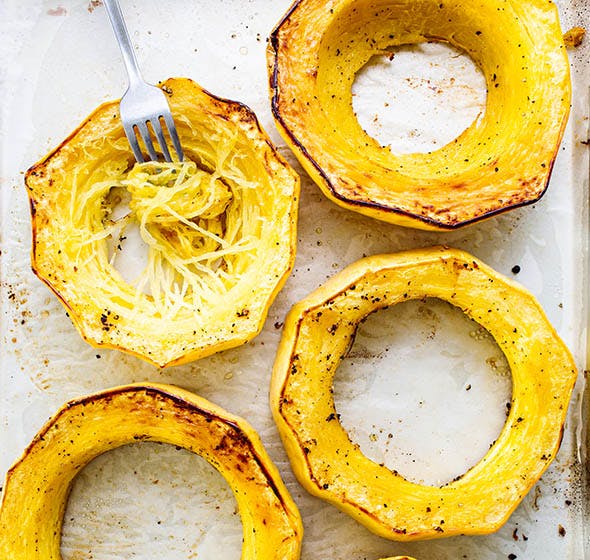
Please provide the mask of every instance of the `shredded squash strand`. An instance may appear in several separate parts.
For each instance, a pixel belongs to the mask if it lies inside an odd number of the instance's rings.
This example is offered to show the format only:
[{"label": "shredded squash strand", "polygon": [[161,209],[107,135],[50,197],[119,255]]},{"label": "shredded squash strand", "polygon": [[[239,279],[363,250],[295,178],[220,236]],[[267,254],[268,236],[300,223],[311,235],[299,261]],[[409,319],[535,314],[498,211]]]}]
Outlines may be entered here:
[{"label": "shredded squash strand", "polygon": [[[76,247],[76,263],[87,262],[101,244],[101,268],[113,267],[128,226],[136,221],[142,239],[147,247],[147,266],[126,292],[117,295],[130,307],[138,309],[144,297],[150,299],[161,317],[172,318],[184,310],[197,311],[206,304],[218,301],[238,282],[243,272],[255,257],[260,238],[256,222],[259,218],[257,206],[245,204],[246,191],[258,186],[244,176],[244,159],[234,151],[238,135],[220,135],[206,141],[193,157],[200,161],[210,161],[214,151],[216,163],[208,171],[192,161],[167,163],[151,162],[136,164],[129,170],[125,159],[109,160],[100,171],[101,181],[92,182],[92,177],[75,177],[72,196],[78,200],[71,220],[79,225],[80,239],[73,233],[72,245]],[[108,200],[113,189],[125,189],[130,195],[128,216],[115,221],[110,218],[113,209]],[[110,257],[106,248],[107,237],[113,240],[115,249]],[[78,193],[78,183],[89,182],[83,194]]]}]

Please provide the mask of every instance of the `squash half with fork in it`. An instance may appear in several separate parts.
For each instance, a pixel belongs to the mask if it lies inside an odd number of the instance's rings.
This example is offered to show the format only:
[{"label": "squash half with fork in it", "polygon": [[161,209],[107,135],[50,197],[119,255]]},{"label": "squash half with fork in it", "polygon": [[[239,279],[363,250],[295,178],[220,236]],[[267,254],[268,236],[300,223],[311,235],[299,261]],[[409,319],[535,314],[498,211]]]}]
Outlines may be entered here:
[{"label": "squash half with fork in it", "polygon": [[[121,349],[161,367],[184,363],[248,341],[260,331],[269,307],[292,268],[295,254],[299,177],[274,148],[251,111],[242,104],[217,98],[188,79],[170,79],[161,86],[167,94],[186,157],[184,162],[136,164],[121,125],[116,101],[101,105],[65,142],[27,172],[26,180],[31,206],[33,235],[32,264],[35,273],[56,293],[84,339],[93,345]],[[117,267],[133,233],[147,248],[147,259],[133,279],[126,276]]]}]

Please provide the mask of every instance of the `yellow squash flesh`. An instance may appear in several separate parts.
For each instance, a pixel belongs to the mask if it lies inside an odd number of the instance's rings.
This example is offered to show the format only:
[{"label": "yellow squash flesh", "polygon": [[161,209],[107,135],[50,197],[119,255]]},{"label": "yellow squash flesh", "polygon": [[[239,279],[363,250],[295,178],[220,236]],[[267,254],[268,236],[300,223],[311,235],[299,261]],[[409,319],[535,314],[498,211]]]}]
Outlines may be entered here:
[{"label": "yellow squash flesh", "polygon": [[96,456],[111,449],[140,440],[161,442],[182,447],[203,457],[222,474],[234,492],[243,526],[242,560],[295,560],[299,558],[302,526],[298,511],[255,431],[249,424],[198,396],[174,386],[155,384],[138,384],[119,387],[68,402],[42,429],[7,475],[0,512],[0,557],[4,560],[60,560],[60,544],[62,521],[71,482],[77,473]]},{"label": "yellow squash flesh", "polygon": [[[479,2],[462,0],[297,0],[271,35],[268,55],[273,113],[280,132],[311,177],[328,197],[342,206],[391,223],[423,229],[447,229],[462,226],[506,210],[537,201],[544,193],[567,119],[571,92],[569,65],[555,5],[549,0],[488,0]],[[480,68],[487,82],[487,103],[484,115],[474,121],[455,141],[434,152],[397,155],[366,134],[353,113],[351,88],[358,71],[375,55],[390,56],[393,48],[427,41],[444,41],[469,55]]]},{"label": "yellow squash flesh", "polygon": [[[269,307],[292,268],[295,252],[299,177],[273,147],[251,111],[242,104],[216,98],[188,79],[170,79],[161,86],[166,91],[185,154],[186,164],[136,164],[123,131],[116,101],[102,105],[60,146],[27,172],[26,179],[31,205],[33,234],[32,263],[34,271],[58,296],[84,339],[93,345],[121,349],[162,367],[190,361],[251,340],[261,329]],[[112,263],[134,223],[148,247],[148,263],[137,283],[128,283]],[[117,220],[115,200],[128,196],[131,214],[123,220]]]},{"label": "yellow squash flesh", "polygon": [[[535,298],[523,288],[505,278],[466,252],[440,247],[390,254],[370,257],[350,266],[293,307],[286,321],[271,381],[271,405],[273,414],[297,478],[309,492],[330,502],[355,518],[373,532],[388,539],[407,541],[464,534],[483,534],[498,530],[554,458],[560,444],[569,400],[576,378],[576,369],[571,355],[550,324]],[[440,488],[417,484],[367,458],[349,438],[338,419],[332,394],[332,383],[338,364],[350,347],[358,324],[370,313],[396,303],[426,297],[440,298],[456,306],[490,332],[506,356],[512,372],[513,388],[510,412],[502,432],[483,459],[458,479]]]}]

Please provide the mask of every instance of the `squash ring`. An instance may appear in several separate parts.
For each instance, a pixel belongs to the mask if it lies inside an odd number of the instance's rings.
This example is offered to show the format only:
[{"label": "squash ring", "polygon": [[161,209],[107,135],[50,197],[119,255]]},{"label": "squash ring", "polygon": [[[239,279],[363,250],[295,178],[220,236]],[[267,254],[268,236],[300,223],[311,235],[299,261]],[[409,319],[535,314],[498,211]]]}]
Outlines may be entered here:
[{"label": "squash ring", "polygon": [[[27,171],[25,180],[30,198],[33,231],[32,264],[35,274],[51,288],[63,304],[82,337],[93,346],[115,348],[135,355],[160,367],[186,363],[241,344],[255,337],[263,326],[269,307],[288,276],[295,258],[299,177],[273,146],[251,110],[240,103],[217,98],[187,78],[175,78],[161,84],[167,94],[186,157],[202,176],[200,197],[192,189],[180,193],[179,200],[185,208],[199,199],[208,213],[217,202],[216,231],[212,230],[209,214],[194,216],[158,201],[169,185],[134,188],[138,198],[129,204],[142,228],[142,239],[153,242],[157,234],[162,251],[149,246],[150,259],[143,275],[148,283],[156,282],[148,294],[142,287],[128,283],[111,263],[107,239],[112,237],[115,248],[124,239],[105,204],[115,187],[119,188],[138,169],[122,129],[117,102],[103,103],[63,144]],[[155,231],[141,221],[153,216]],[[216,202],[214,184],[226,198]],[[171,219],[173,229],[159,221],[164,215]],[[145,210],[146,203],[152,203],[151,214]],[[137,206],[144,211],[140,220]]]},{"label": "squash ring", "polygon": [[[404,541],[468,534],[483,534],[495,531],[502,525],[554,458],[560,444],[570,396],[576,379],[576,369],[571,355],[550,324],[534,297],[523,288],[505,278],[466,252],[440,247],[365,258],[348,267],[291,309],[286,321],[271,381],[271,408],[297,479],[309,492],[330,502],[382,537]],[[357,325],[370,313],[400,302],[424,297],[435,297],[450,302],[489,331],[505,354],[512,371],[513,385],[511,408],[503,431],[483,459],[460,478],[440,488],[413,483],[394,472],[369,460],[349,439],[338,419],[332,394],[332,383],[338,364],[351,345]]]},{"label": "squash ring", "polygon": [[242,558],[246,560],[299,559],[302,528],[300,515],[281,479],[278,471],[266,453],[256,433],[249,424],[198,396],[174,386],[150,383],[121,386],[69,402],[55,414],[36,436],[21,458],[8,472],[0,512],[0,557],[7,560],[59,560],[62,521],[71,482],[77,473],[96,456],[111,449],[140,440],[162,442],[182,447],[203,457],[222,474],[234,492],[243,524],[243,545]]},{"label": "squash ring", "polygon": [[[571,92],[569,65],[555,5],[549,0],[489,0],[473,3],[462,0],[298,0],[271,34],[268,52],[272,109],[278,129],[301,163],[326,196],[343,207],[391,223],[423,229],[453,229],[538,200],[545,190],[568,116]],[[353,114],[351,89],[356,73],[375,55],[389,55],[396,46],[442,40],[469,54],[484,73],[487,85],[487,108],[483,114],[455,140],[434,152],[397,155],[366,134]]]}]

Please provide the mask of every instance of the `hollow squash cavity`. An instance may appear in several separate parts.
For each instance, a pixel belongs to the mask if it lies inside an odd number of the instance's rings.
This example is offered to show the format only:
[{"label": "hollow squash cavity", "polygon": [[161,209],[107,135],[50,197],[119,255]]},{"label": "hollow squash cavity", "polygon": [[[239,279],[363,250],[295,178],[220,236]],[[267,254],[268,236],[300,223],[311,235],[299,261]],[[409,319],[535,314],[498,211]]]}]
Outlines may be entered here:
[{"label": "hollow squash cavity", "polygon": [[[272,33],[268,54],[273,113],[280,131],[307,171],[328,197],[342,206],[385,221],[423,229],[452,229],[539,199],[544,193],[569,111],[570,91],[569,66],[555,4],[546,0],[493,0],[482,2],[423,0],[337,0],[327,3],[322,0],[298,0]],[[363,132],[352,109],[351,89],[356,73],[375,55],[390,53],[393,47],[441,40],[468,54],[483,72],[487,85],[486,111],[455,140],[433,152],[396,155]]]},{"label": "hollow squash cavity", "polygon": [[[576,379],[576,369],[572,357],[532,295],[467,253],[442,247],[369,257],[351,265],[292,308],[286,321],[271,380],[271,405],[274,417],[296,476],[309,492],[330,502],[382,537],[405,541],[469,534],[483,534],[498,530],[555,457],[560,444],[570,396]],[[350,347],[358,324],[371,312],[400,302],[434,296],[452,303],[488,330],[506,356],[512,374],[513,386],[510,411],[499,437],[482,459],[462,476],[440,488],[411,482],[389,469],[368,459],[350,439],[340,423],[334,404],[332,387],[335,371]]]},{"label": "hollow squash cavity", "polygon": [[278,471],[268,456],[253,428],[243,420],[198,396],[177,387],[159,384],[135,384],[118,387],[71,401],[59,410],[40,431],[7,475],[0,512],[0,557],[7,560],[61,560],[60,543],[62,522],[71,483],[76,474],[97,455],[118,447],[139,441],[154,441],[178,446],[200,455],[221,473],[234,493],[243,525],[242,560],[295,560],[299,558],[302,530],[299,513],[281,479]]}]

